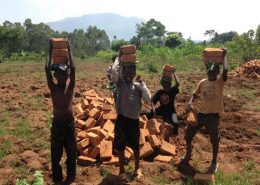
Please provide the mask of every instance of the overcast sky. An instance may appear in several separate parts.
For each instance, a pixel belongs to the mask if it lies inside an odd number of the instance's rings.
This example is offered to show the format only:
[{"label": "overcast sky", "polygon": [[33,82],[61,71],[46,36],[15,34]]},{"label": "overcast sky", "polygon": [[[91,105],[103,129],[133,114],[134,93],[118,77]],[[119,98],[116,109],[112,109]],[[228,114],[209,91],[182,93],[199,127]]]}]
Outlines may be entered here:
[{"label": "overcast sky", "polygon": [[177,0],[123,0],[125,1],[119,0],[0,0],[0,23],[6,20],[13,22],[22,22],[27,18],[31,18],[34,23],[55,21],[63,19],[67,17],[75,17],[93,13],[103,13],[112,12],[124,16],[131,16],[141,18],[146,21],[153,18],[159,21],[166,26],[167,31],[176,31],[181,32],[186,39],[190,37],[194,40],[202,40],[206,39],[203,34],[206,30],[213,29],[220,33],[230,31],[236,31],[240,34],[251,29],[255,30],[260,22],[260,0]]}]

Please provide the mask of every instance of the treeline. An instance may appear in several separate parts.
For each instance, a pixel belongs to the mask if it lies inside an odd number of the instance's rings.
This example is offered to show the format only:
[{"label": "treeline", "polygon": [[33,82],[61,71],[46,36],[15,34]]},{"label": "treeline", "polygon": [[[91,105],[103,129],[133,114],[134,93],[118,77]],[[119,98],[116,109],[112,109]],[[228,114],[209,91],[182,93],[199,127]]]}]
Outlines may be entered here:
[{"label": "treeline", "polygon": [[110,48],[110,42],[108,37],[105,31],[101,30],[94,26],[89,26],[85,31],[82,29],[75,29],[72,33],[55,31],[47,25],[43,23],[33,24],[30,19],[26,19],[23,24],[17,22],[13,23],[6,21],[0,26],[0,57],[4,58],[8,58],[13,54],[19,54],[23,56],[33,53],[40,55],[45,55],[48,47],[48,39],[54,37],[65,37],[69,39],[74,50],[74,54],[78,56],[90,55],[91,56],[95,55],[97,51],[108,49]]},{"label": "treeline", "polygon": [[29,56],[45,57],[48,46],[48,39],[52,37],[65,37],[70,40],[73,50],[74,55],[82,59],[95,56],[101,58],[104,56],[110,58],[112,52],[117,52],[119,48],[122,44],[136,44],[140,54],[140,57],[144,59],[150,55],[158,54],[158,56],[154,57],[159,59],[168,58],[168,56],[184,57],[188,55],[199,56],[203,47],[226,47],[231,53],[235,54],[244,61],[252,59],[260,58],[260,24],[256,30],[257,31],[251,30],[240,35],[236,32],[232,31],[218,34],[215,30],[206,30],[204,35],[209,37],[209,41],[204,41],[200,43],[196,43],[189,39],[184,39],[181,32],[169,32],[162,23],[153,19],[136,25],[136,35],[132,37],[129,41],[118,39],[115,35],[111,43],[105,31],[101,30],[94,26],[89,26],[86,30],[80,29],[75,29],[72,33],[55,31],[47,25],[43,23],[35,24],[29,19],[26,19],[23,24],[19,23],[12,23],[6,20],[0,27],[0,60],[4,58],[16,57],[25,58]]}]

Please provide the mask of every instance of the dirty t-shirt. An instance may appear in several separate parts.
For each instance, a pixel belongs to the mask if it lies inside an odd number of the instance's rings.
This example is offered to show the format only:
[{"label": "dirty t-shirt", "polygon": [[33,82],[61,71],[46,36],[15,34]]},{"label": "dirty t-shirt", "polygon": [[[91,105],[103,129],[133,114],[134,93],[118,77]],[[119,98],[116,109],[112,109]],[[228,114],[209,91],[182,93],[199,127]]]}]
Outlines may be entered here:
[{"label": "dirty t-shirt", "polygon": [[204,79],[200,81],[196,88],[193,92],[193,94],[197,96],[200,95],[201,100],[201,104],[199,110],[200,113],[205,113],[203,114],[212,113],[222,113],[223,111],[223,89],[225,82],[224,82],[222,77],[218,78],[216,79],[218,80],[212,81],[207,80],[209,79]]},{"label": "dirty t-shirt", "polygon": [[153,104],[155,104],[159,101],[160,102],[160,106],[163,108],[164,112],[167,112],[176,113],[175,109],[174,102],[176,96],[179,92],[179,90],[177,86],[172,86],[169,92],[165,91],[162,89],[158,90],[155,94],[152,99]]}]

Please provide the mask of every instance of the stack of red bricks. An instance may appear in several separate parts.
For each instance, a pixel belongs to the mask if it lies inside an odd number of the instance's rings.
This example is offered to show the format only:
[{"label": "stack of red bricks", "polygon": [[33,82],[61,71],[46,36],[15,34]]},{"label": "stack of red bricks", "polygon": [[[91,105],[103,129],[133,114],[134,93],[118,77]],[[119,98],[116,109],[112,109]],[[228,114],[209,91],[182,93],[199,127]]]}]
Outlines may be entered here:
[{"label": "stack of red bricks", "polygon": [[230,73],[231,76],[243,76],[251,78],[260,79],[260,60],[253,60],[248,62],[247,62],[243,64],[239,67],[232,71]]},{"label": "stack of red bricks", "polygon": [[[77,142],[77,148],[79,153],[78,164],[83,165],[90,165],[94,164],[98,161],[100,161],[104,164],[113,164],[117,165],[119,161],[116,151],[113,151],[114,131],[114,126],[117,115],[114,106],[113,98],[102,98],[93,90],[83,92],[84,99],[73,107],[75,115]],[[154,160],[157,161],[168,162],[172,162],[176,153],[176,147],[162,139],[161,140],[163,133],[168,130],[169,125],[163,123],[154,119],[149,120],[143,115],[140,119],[140,157],[143,158],[155,156]],[[132,148],[126,147],[125,154],[126,159],[130,160],[134,157]],[[156,156],[154,155],[156,150]]]}]

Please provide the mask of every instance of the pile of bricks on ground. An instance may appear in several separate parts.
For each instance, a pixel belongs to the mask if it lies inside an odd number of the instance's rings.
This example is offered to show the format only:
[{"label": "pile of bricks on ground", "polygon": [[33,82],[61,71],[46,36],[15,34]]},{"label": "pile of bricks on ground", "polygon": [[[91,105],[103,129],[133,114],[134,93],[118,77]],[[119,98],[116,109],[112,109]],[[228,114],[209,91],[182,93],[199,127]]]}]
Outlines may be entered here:
[{"label": "pile of bricks on ground", "polygon": [[[79,165],[91,165],[100,162],[104,164],[111,164],[118,165],[119,161],[117,153],[113,148],[114,134],[114,126],[117,115],[115,111],[113,99],[111,98],[102,98],[93,90],[83,92],[84,99],[73,107],[75,115],[76,130],[77,138],[77,148],[79,153],[78,162]],[[163,139],[161,139],[171,126],[156,119],[147,120],[146,116],[140,116],[140,158],[152,157],[155,161],[172,162],[176,153],[176,147]],[[125,158],[129,160],[134,158],[133,150],[129,147],[126,147],[125,154]]]},{"label": "pile of bricks on ground", "polygon": [[260,79],[260,60],[251,60],[253,61],[249,61],[243,64],[239,67],[232,71],[230,73],[231,76],[243,76],[253,78]]}]

